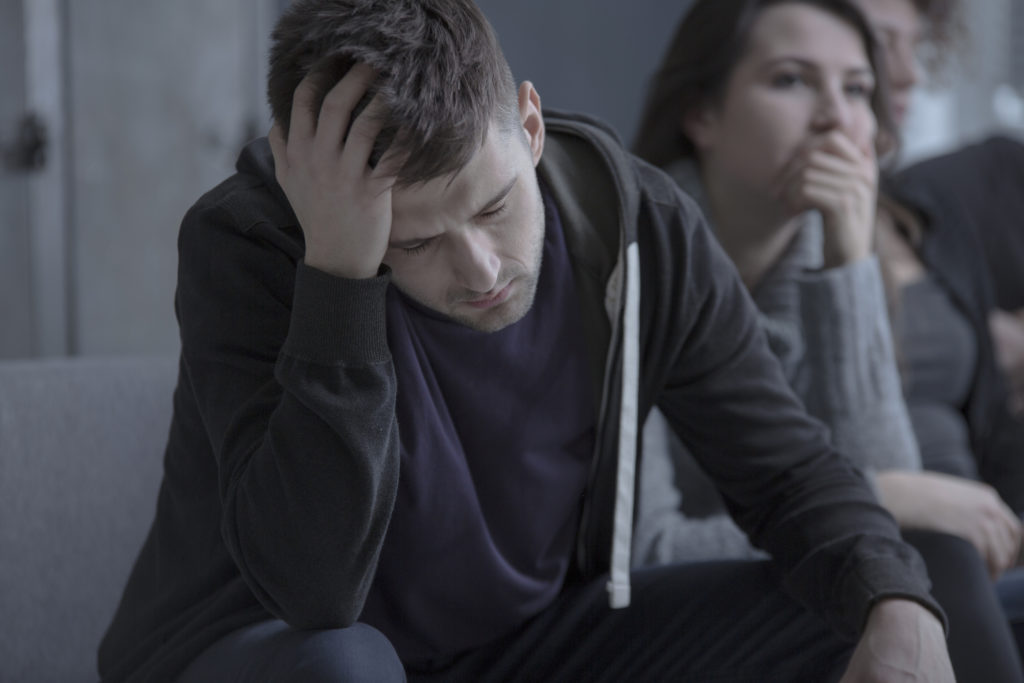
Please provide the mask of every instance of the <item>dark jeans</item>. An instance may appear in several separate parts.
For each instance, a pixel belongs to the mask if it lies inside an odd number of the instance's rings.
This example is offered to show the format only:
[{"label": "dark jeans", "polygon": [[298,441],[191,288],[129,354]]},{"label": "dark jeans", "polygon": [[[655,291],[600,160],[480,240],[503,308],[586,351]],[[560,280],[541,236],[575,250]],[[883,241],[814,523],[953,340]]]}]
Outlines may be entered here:
[{"label": "dark jeans", "polygon": [[293,629],[282,621],[270,619],[238,630],[216,642],[199,656],[178,679],[178,683],[331,683],[335,682],[370,683],[405,680],[403,668],[390,642],[378,631],[364,624],[356,624],[346,629],[301,631]]},{"label": "dark jeans", "polygon": [[919,551],[926,563],[932,583],[932,595],[947,614],[950,626],[947,642],[956,679],[968,683],[975,681],[994,681],[1012,683],[1024,681],[1020,657],[1011,629],[983,560],[972,544],[959,537],[937,532],[904,530],[903,537]]},{"label": "dark jeans", "polygon": [[[633,573],[632,606],[621,610],[610,610],[603,580],[568,586],[548,609],[507,636],[465,654],[431,671],[406,670],[412,682],[491,681],[672,681],[790,683],[838,680],[854,644],[839,640],[824,623],[782,592],[770,565],[765,562],[713,562],[645,569]],[[199,657],[182,676],[179,683],[262,681],[402,681],[403,669],[392,647],[380,633],[363,624],[335,631],[296,631],[275,620],[248,627],[219,641]]]},{"label": "dark jeans", "polygon": [[1013,633],[1018,649],[1018,653],[1024,653],[1024,567],[1016,567],[1005,573],[996,584],[996,588],[999,599]]}]

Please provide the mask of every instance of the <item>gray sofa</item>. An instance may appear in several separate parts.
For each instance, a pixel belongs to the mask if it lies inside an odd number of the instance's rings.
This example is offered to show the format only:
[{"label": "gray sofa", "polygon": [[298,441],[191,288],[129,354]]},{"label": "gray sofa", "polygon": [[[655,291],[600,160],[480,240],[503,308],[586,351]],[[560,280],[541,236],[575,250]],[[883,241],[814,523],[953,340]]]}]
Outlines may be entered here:
[{"label": "gray sofa", "polygon": [[0,362],[0,681],[7,683],[96,681],[96,648],[114,610],[131,565],[152,520],[162,468],[162,455],[170,419],[177,363],[172,357],[92,358]]}]

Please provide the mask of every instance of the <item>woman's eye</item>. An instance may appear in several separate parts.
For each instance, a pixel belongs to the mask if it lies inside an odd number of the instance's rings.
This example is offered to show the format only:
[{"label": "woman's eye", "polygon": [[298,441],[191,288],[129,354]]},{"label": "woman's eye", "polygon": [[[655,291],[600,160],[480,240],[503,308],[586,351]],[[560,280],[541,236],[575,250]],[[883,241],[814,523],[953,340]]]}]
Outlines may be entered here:
[{"label": "woman's eye", "polygon": [[873,95],[874,89],[872,85],[864,83],[852,83],[847,85],[845,89],[848,95],[860,98],[869,99]]},{"label": "woman's eye", "polygon": [[780,73],[773,76],[771,82],[774,87],[783,88],[789,88],[803,83],[804,79],[799,74],[787,72],[785,73]]}]

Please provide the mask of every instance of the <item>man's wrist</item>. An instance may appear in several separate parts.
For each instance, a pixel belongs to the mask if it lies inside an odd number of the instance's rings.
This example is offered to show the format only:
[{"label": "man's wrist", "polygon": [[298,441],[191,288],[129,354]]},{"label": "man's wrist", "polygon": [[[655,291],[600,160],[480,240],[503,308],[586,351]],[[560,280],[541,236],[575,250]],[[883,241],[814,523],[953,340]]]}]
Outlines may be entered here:
[{"label": "man's wrist", "polygon": [[390,279],[390,271],[384,267],[378,277],[363,279],[339,278],[300,262],[296,271],[290,326],[282,352],[293,356],[327,363],[348,362],[376,363],[391,359],[386,339],[386,294]]},{"label": "man's wrist", "polygon": [[380,263],[375,264],[363,262],[347,263],[336,258],[327,258],[307,248],[303,261],[309,267],[314,268],[335,277],[350,279],[368,279],[378,276],[380,272]]},{"label": "man's wrist", "polygon": [[841,683],[869,680],[922,680],[953,683],[954,677],[945,640],[943,624],[937,615],[923,603],[913,599],[898,596],[879,600],[869,611],[866,625]]},{"label": "man's wrist", "polygon": [[865,631],[874,626],[883,623],[897,622],[912,619],[925,619],[925,624],[931,624],[945,635],[945,623],[941,616],[932,610],[931,606],[908,597],[886,597],[875,602],[869,610],[865,626]]}]

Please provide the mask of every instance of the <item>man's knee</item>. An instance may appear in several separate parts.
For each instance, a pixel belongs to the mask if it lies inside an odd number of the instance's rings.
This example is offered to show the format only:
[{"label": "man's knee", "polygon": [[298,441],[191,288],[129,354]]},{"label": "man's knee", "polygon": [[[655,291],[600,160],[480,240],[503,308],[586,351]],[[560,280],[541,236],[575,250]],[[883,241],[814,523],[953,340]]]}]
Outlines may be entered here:
[{"label": "man's knee", "polygon": [[296,630],[279,620],[271,619],[245,627],[228,635],[213,645],[193,661],[179,679],[177,683],[211,683],[223,681],[273,681],[282,683],[405,682],[404,669],[394,648],[384,635],[370,626],[358,623],[343,629],[315,630]]},{"label": "man's knee", "polygon": [[402,682],[406,680],[403,666],[393,646],[381,632],[367,625],[358,623],[348,628],[305,632],[296,649],[292,681],[305,683],[366,682]]}]

